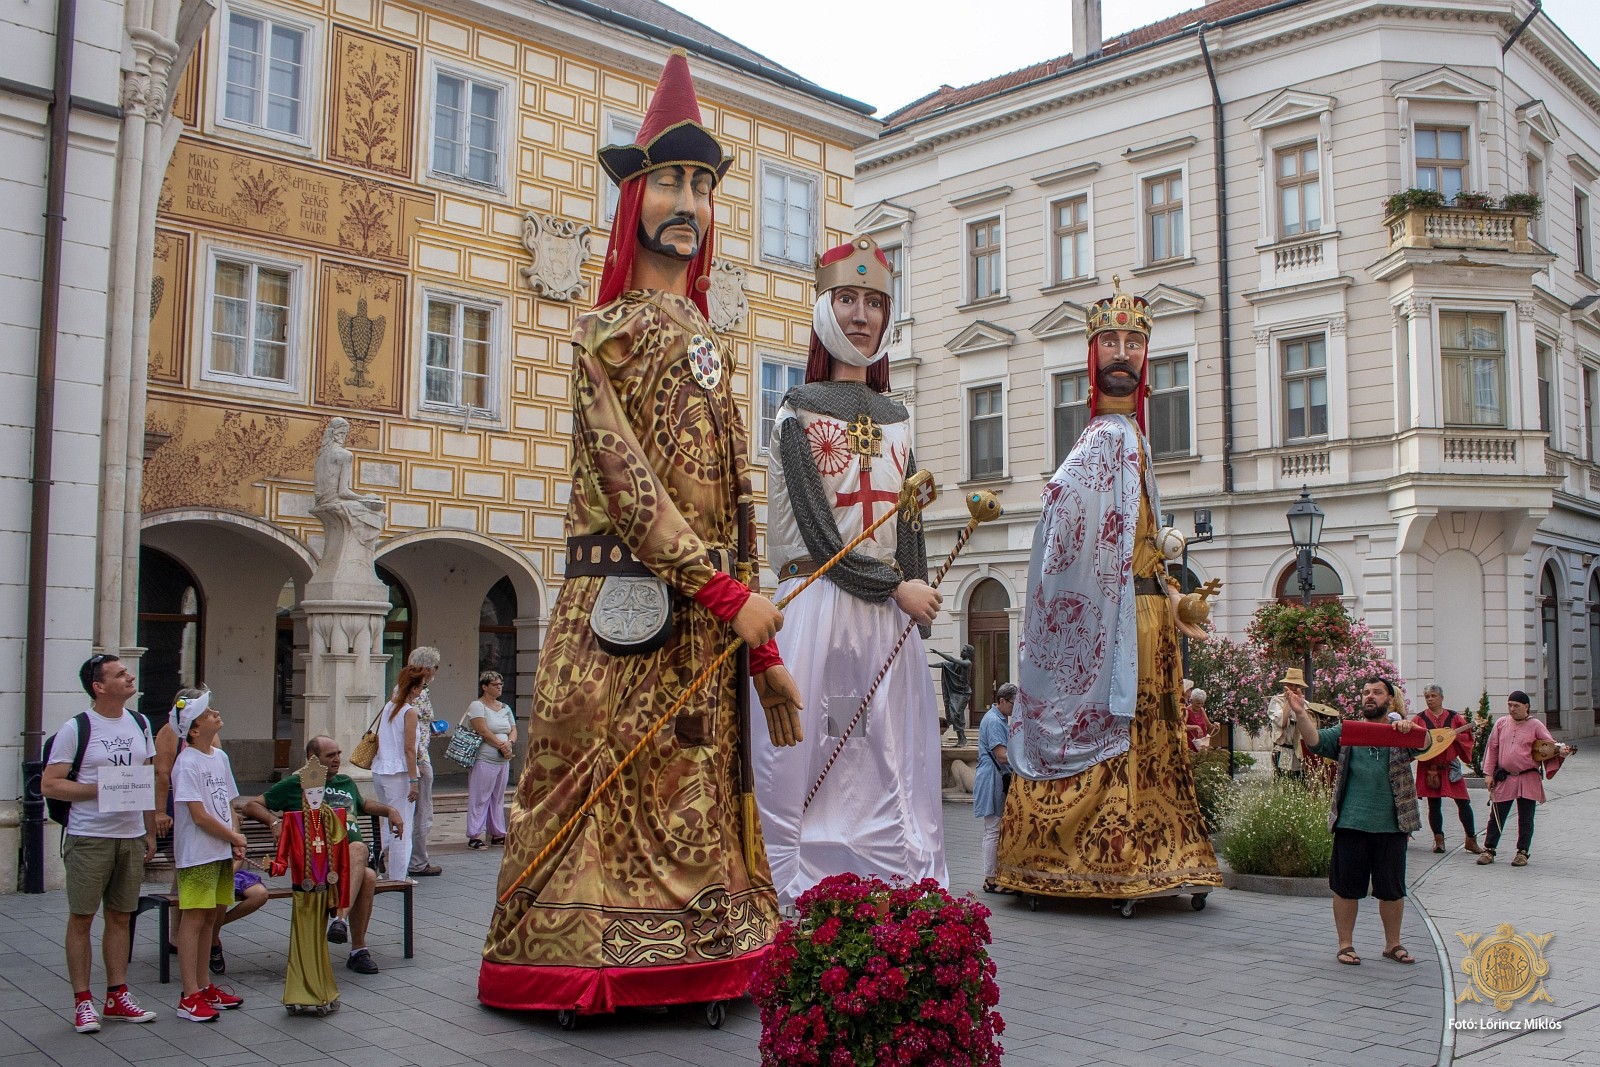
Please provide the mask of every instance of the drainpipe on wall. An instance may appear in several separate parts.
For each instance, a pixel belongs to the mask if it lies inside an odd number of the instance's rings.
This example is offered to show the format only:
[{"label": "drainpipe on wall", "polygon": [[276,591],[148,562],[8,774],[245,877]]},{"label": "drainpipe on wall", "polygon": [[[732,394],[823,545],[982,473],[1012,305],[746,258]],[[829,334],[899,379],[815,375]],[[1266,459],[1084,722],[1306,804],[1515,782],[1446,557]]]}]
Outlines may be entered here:
[{"label": "drainpipe on wall", "polygon": [[41,791],[48,579],[48,565],[57,356],[72,68],[74,55],[76,0],[57,0],[52,99],[47,112],[48,161],[46,175],[47,196],[40,289],[30,513],[24,697],[23,782],[20,871],[21,892],[44,893],[44,856],[45,806]]},{"label": "drainpipe on wall", "polygon": [[1231,388],[1231,303],[1227,188],[1225,164],[1223,103],[1206,39],[1207,24],[1202,23],[1198,32],[1198,38],[1212,94],[1213,105],[1214,177],[1217,189],[1219,280],[1219,315],[1221,335],[1221,373],[1223,420],[1223,491],[1228,495],[1234,493],[1233,444],[1233,401]]}]

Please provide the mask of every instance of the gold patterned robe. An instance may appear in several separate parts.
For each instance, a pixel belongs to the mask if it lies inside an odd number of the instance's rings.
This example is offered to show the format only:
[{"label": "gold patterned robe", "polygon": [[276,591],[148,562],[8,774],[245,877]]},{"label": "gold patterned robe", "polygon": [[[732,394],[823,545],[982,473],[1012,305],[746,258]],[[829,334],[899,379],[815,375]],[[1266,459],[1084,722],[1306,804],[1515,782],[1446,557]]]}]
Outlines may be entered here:
[{"label": "gold patterned robe", "polygon": [[[1129,749],[1068,778],[1034,781],[1015,775],[1007,796],[998,846],[996,881],[1004,887],[1039,895],[1124,899],[1160,894],[1185,885],[1220,886],[1220,871],[1198,807],[1178,699],[1181,688],[1181,659],[1169,602],[1166,596],[1142,595],[1135,598],[1138,688]],[[1132,562],[1132,576],[1149,577],[1163,574],[1162,558],[1155,545],[1156,523],[1146,494],[1141,488]],[[1141,469],[1147,462],[1141,447]]]},{"label": "gold patterned robe", "polygon": [[[746,437],[731,384],[733,371],[705,320],[690,300],[662,292],[631,292],[578,320],[574,341],[574,470],[568,534],[614,534],[674,590],[673,634],[662,648],[642,655],[614,656],[599,649],[588,620],[602,577],[568,577],[556,599],[536,676],[525,766],[515,797],[496,897],[517,888],[492,917],[480,973],[479,1000],[494,1007],[591,1011],[739,997],[776,930],[776,900],[766,863],[748,871],[741,851],[739,730],[732,660],[640,753],[554,853],[522,880],[523,871],[569,817],[733,634],[691,598],[715,573],[706,549],[736,547],[738,495],[749,492]],[[708,339],[722,365],[715,386],[698,385],[690,365],[696,346],[704,379]]]}]

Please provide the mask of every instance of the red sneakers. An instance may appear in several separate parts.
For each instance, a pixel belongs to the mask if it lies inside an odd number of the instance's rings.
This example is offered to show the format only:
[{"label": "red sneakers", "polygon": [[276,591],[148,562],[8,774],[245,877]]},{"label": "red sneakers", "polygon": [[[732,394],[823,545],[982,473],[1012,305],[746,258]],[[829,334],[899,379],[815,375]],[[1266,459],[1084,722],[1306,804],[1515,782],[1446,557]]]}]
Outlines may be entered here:
[{"label": "red sneakers", "polygon": [[207,999],[205,989],[192,995],[181,998],[178,1004],[177,1015],[179,1019],[201,1023],[214,1022],[218,1017],[218,1012]]},{"label": "red sneakers", "polygon": [[76,1000],[74,1023],[74,1029],[79,1033],[98,1033],[101,1029],[101,1022],[92,999]]},{"label": "red sneakers", "polygon": [[109,993],[102,1014],[107,1021],[117,1020],[135,1023],[149,1023],[156,1019],[158,1013],[142,1008],[127,989],[123,988],[114,993]]},{"label": "red sneakers", "polygon": [[213,984],[200,991],[200,995],[209,1003],[211,1007],[219,1011],[235,1009],[241,1007],[244,999]]}]

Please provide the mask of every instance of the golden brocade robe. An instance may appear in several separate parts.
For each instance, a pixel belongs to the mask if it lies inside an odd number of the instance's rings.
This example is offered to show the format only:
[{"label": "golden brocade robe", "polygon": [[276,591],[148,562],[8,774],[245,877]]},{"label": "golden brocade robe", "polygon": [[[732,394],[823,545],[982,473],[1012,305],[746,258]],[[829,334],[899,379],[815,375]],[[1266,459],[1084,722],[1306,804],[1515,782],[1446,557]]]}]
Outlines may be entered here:
[{"label": "golden brocade robe", "polygon": [[663,1004],[739,996],[776,929],[776,899],[765,862],[748,871],[741,850],[739,730],[732,659],[642,751],[551,856],[519,882],[524,869],[733,634],[691,598],[716,572],[706,549],[737,546],[737,497],[749,492],[746,436],[731,383],[733,371],[710,326],[689,299],[658,292],[632,292],[578,320],[574,341],[574,472],[567,533],[616,535],[674,591],[673,634],[662,648],[642,655],[614,656],[600,649],[588,621],[602,577],[567,577],[555,602],[536,675],[525,764],[511,812],[497,897],[515,884],[515,893],[492,915],[480,978],[480,999],[490,1006],[603,1011],[631,1004]]},{"label": "golden brocade robe", "polygon": [[[1137,695],[1129,749],[1068,778],[1034,781],[1015,775],[1007,796],[998,846],[996,882],[1005,887],[1039,895],[1123,899],[1160,894],[1185,885],[1220,886],[1221,874],[1196,798],[1184,724],[1178,704],[1181,687],[1181,656],[1169,602],[1166,596],[1142,595],[1135,598],[1137,634]],[[1141,487],[1131,575],[1150,578],[1164,573],[1163,560],[1154,542],[1157,528],[1147,495]],[[1141,474],[1147,460],[1141,447]]]}]

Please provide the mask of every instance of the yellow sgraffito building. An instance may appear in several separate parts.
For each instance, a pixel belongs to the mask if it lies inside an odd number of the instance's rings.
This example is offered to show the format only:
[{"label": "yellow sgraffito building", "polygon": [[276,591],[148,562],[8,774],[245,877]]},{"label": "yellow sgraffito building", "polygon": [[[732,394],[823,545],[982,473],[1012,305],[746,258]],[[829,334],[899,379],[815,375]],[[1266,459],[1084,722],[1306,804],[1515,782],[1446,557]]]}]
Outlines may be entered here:
[{"label": "yellow sgraffito building", "polygon": [[734,384],[746,399],[758,493],[764,485],[763,414],[799,376],[809,329],[812,255],[849,233],[854,150],[877,132],[868,108],[824,90],[653,0],[599,6],[581,2],[390,3],[379,0],[223,2],[173,96],[182,126],[160,190],[151,292],[137,611],[144,710],[163,715],[178,687],[204,680],[229,712],[229,747],[242,780],[288,765],[304,719],[298,702],[307,633],[297,605],[321,549],[322,523],[312,515],[312,465],[330,418],[349,419],[355,492],[382,497],[388,511],[377,562],[393,603],[382,642],[394,671],[412,646],[435,645],[444,655],[432,702],[452,722],[474,696],[479,669],[500,669],[519,708],[526,708],[544,619],[561,579],[570,467],[569,330],[593,299],[615,196],[595,158],[601,144],[631,141],[669,47],[687,47],[706,122],[736,159],[717,192],[713,322],[736,365]]}]

